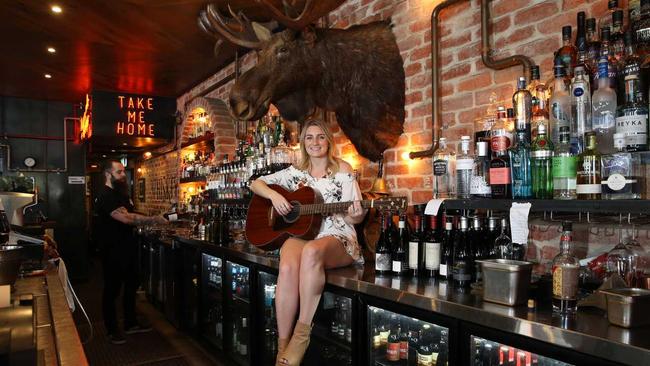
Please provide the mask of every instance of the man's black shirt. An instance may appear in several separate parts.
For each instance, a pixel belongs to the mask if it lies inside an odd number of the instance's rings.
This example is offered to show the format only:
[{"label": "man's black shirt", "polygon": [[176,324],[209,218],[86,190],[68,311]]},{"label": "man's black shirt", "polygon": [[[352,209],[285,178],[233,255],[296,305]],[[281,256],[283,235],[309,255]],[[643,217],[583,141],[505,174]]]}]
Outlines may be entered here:
[{"label": "man's black shirt", "polygon": [[134,208],[129,197],[122,194],[114,189],[105,185],[96,199],[95,204],[95,210],[98,215],[97,235],[96,238],[105,250],[121,248],[127,248],[135,246],[134,240],[133,227],[123,223],[111,217],[111,213],[116,209],[120,207],[126,208],[128,212],[133,212]]}]

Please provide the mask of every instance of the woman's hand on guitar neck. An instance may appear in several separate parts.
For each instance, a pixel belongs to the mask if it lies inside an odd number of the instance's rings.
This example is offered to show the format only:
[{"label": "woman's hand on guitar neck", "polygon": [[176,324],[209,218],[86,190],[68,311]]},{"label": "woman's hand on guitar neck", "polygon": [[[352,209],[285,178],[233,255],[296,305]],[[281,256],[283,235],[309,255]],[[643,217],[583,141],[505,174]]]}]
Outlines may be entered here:
[{"label": "woman's hand on guitar neck", "polygon": [[290,212],[293,206],[286,200],[286,198],[279,193],[274,191],[271,192],[274,192],[269,195],[269,199],[271,200],[273,206],[277,212],[284,216]]},{"label": "woman's hand on guitar neck", "polygon": [[354,201],[348,208],[347,216],[343,219],[350,224],[356,224],[361,222],[365,216],[365,212],[362,206],[360,201]]}]

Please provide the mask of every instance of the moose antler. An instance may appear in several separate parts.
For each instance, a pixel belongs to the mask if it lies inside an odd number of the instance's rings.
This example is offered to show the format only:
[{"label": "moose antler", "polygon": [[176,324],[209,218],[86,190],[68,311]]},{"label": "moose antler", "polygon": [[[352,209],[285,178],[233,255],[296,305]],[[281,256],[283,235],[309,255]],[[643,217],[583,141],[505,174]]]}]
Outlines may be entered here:
[{"label": "moose antler", "polygon": [[198,22],[199,27],[205,32],[214,37],[219,38],[215,50],[220,46],[221,39],[224,38],[230,42],[245,48],[258,49],[262,48],[262,43],[258,38],[250,21],[242,11],[236,13],[228,6],[229,11],[232,17],[228,17],[221,14],[217,7],[213,4],[208,4],[206,10],[202,10],[199,15]]},{"label": "moose antler", "polygon": [[274,19],[288,28],[296,30],[300,30],[311,24],[320,17],[335,9],[342,4],[346,0],[335,0],[327,1],[321,0],[317,1],[311,0],[306,0],[303,8],[299,15],[295,16],[288,13],[293,13],[295,8],[296,0],[292,0],[291,5],[285,0],[282,1],[284,7],[284,11],[281,11],[272,4],[270,0],[255,0],[260,4],[270,11]]}]

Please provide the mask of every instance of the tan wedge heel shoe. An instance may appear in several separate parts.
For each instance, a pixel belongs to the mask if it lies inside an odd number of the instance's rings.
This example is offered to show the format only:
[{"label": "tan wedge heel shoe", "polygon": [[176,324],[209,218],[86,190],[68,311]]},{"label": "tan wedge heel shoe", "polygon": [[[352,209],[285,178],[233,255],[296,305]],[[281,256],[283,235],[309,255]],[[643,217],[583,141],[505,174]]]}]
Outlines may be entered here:
[{"label": "tan wedge heel shoe", "polygon": [[293,335],[282,356],[280,359],[280,365],[285,366],[299,366],[309,345],[312,325],[305,324],[298,321],[294,329]]},{"label": "tan wedge heel shoe", "polygon": [[276,358],[276,362],[275,364],[276,366],[280,366],[284,365],[280,362],[282,360],[284,353],[285,350],[290,340],[290,338],[279,338],[278,341],[278,350]]}]

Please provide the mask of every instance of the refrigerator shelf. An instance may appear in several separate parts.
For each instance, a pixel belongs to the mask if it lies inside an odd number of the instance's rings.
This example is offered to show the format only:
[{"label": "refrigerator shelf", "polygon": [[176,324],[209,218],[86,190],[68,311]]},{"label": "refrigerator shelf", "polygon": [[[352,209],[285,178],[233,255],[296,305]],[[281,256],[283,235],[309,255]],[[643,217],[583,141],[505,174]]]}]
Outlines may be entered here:
[{"label": "refrigerator shelf", "polygon": [[329,343],[346,351],[351,353],[351,346],[349,343],[342,341],[338,338],[336,338],[328,331],[326,327],[318,324],[315,324],[312,331],[312,335],[319,340]]}]

